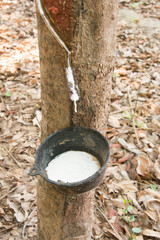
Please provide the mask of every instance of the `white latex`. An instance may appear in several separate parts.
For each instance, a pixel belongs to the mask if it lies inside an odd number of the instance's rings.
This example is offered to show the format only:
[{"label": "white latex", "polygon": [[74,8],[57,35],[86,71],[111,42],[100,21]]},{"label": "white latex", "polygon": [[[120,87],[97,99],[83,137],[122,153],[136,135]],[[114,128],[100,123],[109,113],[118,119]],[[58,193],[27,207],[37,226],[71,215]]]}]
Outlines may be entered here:
[{"label": "white latex", "polygon": [[82,151],[68,151],[59,155],[51,161],[48,165],[46,169],[48,177],[51,180],[56,181],[60,180],[66,183],[71,183],[80,181],[85,179],[91,176],[97,171],[100,169],[100,164],[97,158],[90,154]]},{"label": "white latex", "polygon": [[72,70],[70,66],[69,65],[66,69],[67,83],[68,83],[69,93],[70,99],[74,102],[75,108],[75,112],[77,112],[77,106],[76,102],[80,99],[79,98],[76,87],[75,81],[73,75]]}]

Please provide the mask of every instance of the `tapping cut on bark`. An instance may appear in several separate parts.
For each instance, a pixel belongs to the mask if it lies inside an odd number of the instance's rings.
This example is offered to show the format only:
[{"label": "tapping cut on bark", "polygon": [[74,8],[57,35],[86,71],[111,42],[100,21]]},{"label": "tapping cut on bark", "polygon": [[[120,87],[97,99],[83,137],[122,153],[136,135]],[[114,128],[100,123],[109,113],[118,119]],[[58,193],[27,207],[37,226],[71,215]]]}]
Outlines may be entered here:
[{"label": "tapping cut on bark", "polygon": [[42,5],[42,8],[49,22],[59,36],[62,40],[62,41],[67,43],[66,40],[67,42],[68,35],[72,35],[74,24],[74,15],[73,6],[74,4],[72,0],[35,0],[38,2]]},{"label": "tapping cut on bark", "polygon": [[[61,38],[57,33],[54,28],[56,28],[57,27],[53,25],[54,21],[50,15],[46,13],[46,9],[45,5],[41,3],[41,0],[36,0],[37,6],[37,8],[46,25],[53,36],[61,46],[62,47],[66,50],[68,56],[67,57],[67,63],[68,65],[66,69],[66,76],[68,87],[70,99],[74,102],[75,110],[76,113],[77,111],[77,102],[79,99],[78,90],[77,92],[78,87],[75,82],[72,70],[70,64],[70,55],[71,53],[64,42]],[[57,8],[57,13],[59,12]],[[48,8],[50,9],[49,6]],[[55,8],[54,9],[55,11]]]}]

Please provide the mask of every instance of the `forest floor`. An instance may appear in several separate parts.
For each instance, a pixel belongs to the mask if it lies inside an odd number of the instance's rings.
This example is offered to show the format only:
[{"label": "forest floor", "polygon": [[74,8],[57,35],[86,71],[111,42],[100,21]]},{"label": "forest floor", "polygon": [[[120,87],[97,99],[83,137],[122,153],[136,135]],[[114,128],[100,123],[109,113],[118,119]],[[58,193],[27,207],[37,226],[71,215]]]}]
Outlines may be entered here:
[{"label": "forest floor", "polygon": [[[95,208],[97,219],[93,231],[94,239],[145,240],[160,239],[160,121],[160,23],[160,5],[159,0],[142,1],[120,0],[120,7],[117,38],[117,55],[116,66],[113,78],[113,87],[111,95],[111,108],[108,127],[106,129],[106,136],[110,143],[111,149],[111,156],[103,183],[96,189],[95,200]],[[40,131],[39,122],[41,117],[40,106],[40,79],[37,34],[35,8],[33,1],[5,0],[0,2],[0,9],[2,13],[0,25],[0,44],[1,48],[0,77],[0,186],[0,240],[36,239],[37,224],[36,201],[36,179],[28,175],[30,169],[33,164],[36,150],[40,143]]]}]

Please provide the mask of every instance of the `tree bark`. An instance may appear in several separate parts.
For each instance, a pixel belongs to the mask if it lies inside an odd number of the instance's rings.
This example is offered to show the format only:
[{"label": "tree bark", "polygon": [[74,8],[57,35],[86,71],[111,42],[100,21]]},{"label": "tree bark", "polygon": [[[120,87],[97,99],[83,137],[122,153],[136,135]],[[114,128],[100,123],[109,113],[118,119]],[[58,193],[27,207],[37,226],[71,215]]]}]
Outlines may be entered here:
[{"label": "tree bark", "polygon": [[108,117],[110,101],[111,87],[111,82],[113,74],[113,70],[115,57],[116,35],[116,28],[118,12],[118,0],[102,0],[98,1],[94,0],[89,0],[85,1],[81,1],[81,7],[76,6],[79,11],[74,30],[72,43],[73,57],[72,61],[76,74],[80,91],[80,100],[78,104],[78,114],[74,114],[73,119],[74,125],[89,126],[96,129],[102,133],[105,133]]},{"label": "tree bark", "polygon": [[[78,112],[75,114],[73,104],[69,98],[65,72],[67,65],[67,56],[65,51],[53,37],[47,28],[43,20],[37,11],[38,32],[40,61],[41,82],[42,120],[42,140],[54,132],[63,128],[75,125],[82,126],[86,126],[94,128],[104,134],[105,132],[108,117],[111,88],[111,81],[113,72],[115,53],[116,31],[116,27],[118,11],[118,0],[80,0],[75,1],[67,0],[65,1],[55,0],[48,3],[53,5],[51,16],[54,20],[56,31],[71,51],[71,65],[74,71],[79,89],[80,99],[78,102]],[[94,219],[93,210],[93,200],[94,190],[80,195],[65,195],[58,192],[50,184],[40,177],[38,177],[37,192],[38,190],[38,240],[65,240],[69,239],[82,240],[90,240],[92,233],[92,223]],[[63,22],[60,20],[64,14]],[[55,13],[60,15],[54,16]],[[51,9],[49,5],[47,9]]]}]

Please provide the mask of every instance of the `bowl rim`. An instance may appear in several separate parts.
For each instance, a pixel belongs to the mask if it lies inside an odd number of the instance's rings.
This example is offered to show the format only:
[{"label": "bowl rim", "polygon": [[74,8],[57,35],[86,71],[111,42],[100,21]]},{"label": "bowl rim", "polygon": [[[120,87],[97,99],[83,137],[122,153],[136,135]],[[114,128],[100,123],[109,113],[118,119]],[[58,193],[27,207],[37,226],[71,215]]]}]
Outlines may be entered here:
[{"label": "bowl rim", "polygon": [[[105,171],[106,167],[110,157],[110,146],[108,141],[104,135],[103,135],[98,131],[89,127],[85,127],[75,126],[77,127],[72,127],[64,128],[55,132],[47,137],[40,145],[37,150],[36,155],[35,166],[34,164],[33,170],[37,170],[36,171],[35,175],[39,175],[47,181],[58,186],[65,187],[78,187],[82,185],[86,184],[89,182],[94,182],[98,177],[100,175]],[[59,181],[55,181],[51,180],[45,176],[41,170],[41,168],[37,165],[41,149],[49,140],[51,138],[63,132],[72,131],[76,130],[77,129],[83,129],[84,131],[86,130],[92,132],[93,132],[98,135],[103,139],[107,146],[108,150],[106,159],[102,167],[92,175],[85,179],[80,181],[75,182],[71,182],[67,183]]]}]

